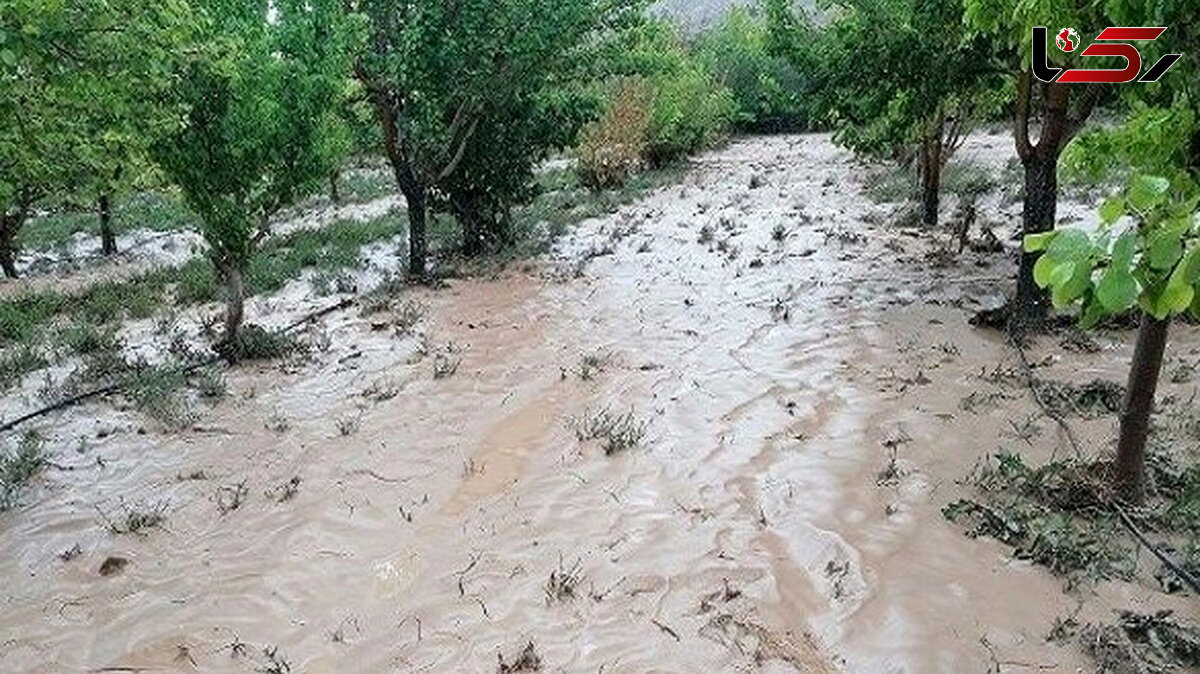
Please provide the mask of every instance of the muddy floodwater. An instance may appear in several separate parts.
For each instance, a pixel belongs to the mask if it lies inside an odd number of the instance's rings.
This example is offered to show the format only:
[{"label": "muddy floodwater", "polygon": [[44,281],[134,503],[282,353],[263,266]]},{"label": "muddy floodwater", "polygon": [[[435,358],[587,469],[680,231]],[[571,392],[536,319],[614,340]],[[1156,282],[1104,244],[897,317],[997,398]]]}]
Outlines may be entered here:
[{"label": "muddy floodwater", "polygon": [[[682,180],[606,217],[584,222],[544,259],[516,265],[496,278],[450,281],[445,288],[406,291],[397,304],[420,303],[423,318],[407,331],[352,310],[324,318],[321,350],[301,365],[242,367],[228,373],[229,395],[183,432],[165,431],[106,400],[74,408],[33,424],[49,439],[54,461],[15,510],[0,517],[0,672],[263,672],[285,659],[293,672],[493,672],[512,665],[531,642],[545,672],[845,672],[868,673],[1094,671],[1079,646],[1046,641],[1056,619],[1079,611],[1081,621],[1109,619],[1115,609],[1171,609],[1195,619],[1195,606],[1136,583],[1106,582],[1077,593],[992,540],[967,538],[940,511],[966,491],[961,482],[979,460],[1005,446],[1037,460],[1066,451],[1062,431],[1046,419],[1037,438],[1011,438],[1011,424],[1037,412],[1036,403],[1019,388],[998,389],[979,375],[1016,362],[1004,336],[968,325],[973,310],[999,304],[1013,274],[1012,255],[965,253],[948,265],[930,265],[930,251],[947,245],[951,234],[904,228],[862,193],[865,168],[820,135],[743,139],[697,159]],[[1096,353],[1065,351],[1050,337],[1033,344],[1031,358],[1063,380],[1122,379],[1131,336],[1100,335]],[[580,439],[590,422],[605,414],[645,431],[634,446],[607,456],[604,440]],[[146,506],[161,509],[166,520],[140,534],[113,535],[104,520]],[[297,312],[332,301],[295,292],[251,303],[251,311]],[[962,153],[1000,166],[1012,153],[1004,136],[979,136]],[[995,203],[980,215],[1015,252],[1008,232],[1021,205]],[[1080,420],[1075,431],[1088,446],[1109,446],[1116,420]],[[1169,348],[1194,357],[1198,342],[1182,329]],[[999,393],[969,410],[962,400],[979,391]],[[1066,205],[1065,212],[1088,218],[1087,204]]]}]

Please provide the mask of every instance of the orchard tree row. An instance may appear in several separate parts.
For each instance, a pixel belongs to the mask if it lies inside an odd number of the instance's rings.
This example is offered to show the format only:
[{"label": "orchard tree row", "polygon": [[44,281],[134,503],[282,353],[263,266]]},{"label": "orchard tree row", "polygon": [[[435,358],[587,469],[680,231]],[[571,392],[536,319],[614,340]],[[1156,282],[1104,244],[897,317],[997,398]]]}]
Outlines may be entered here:
[{"label": "orchard tree row", "polygon": [[[1013,3],[1007,0],[836,0],[823,5],[826,21],[817,24],[796,13],[788,0],[767,0],[773,47],[815,78],[813,92],[838,141],[860,153],[911,161],[920,175],[922,222],[936,225],[940,170],[966,131],[999,113],[1011,117],[1015,148],[1024,170],[1023,251],[1009,312],[1010,329],[1022,334],[1042,327],[1050,309],[1079,305],[1082,325],[1091,327],[1107,317],[1138,311],[1142,317],[1121,418],[1114,481],[1117,495],[1135,503],[1143,498],[1146,446],[1150,417],[1172,316],[1200,317],[1200,81],[1194,60],[1200,56],[1200,5],[1190,0],[1037,0]],[[1098,66],[1054,47],[1054,34],[1064,25],[1095,34],[1108,26],[1165,26],[1167,38],[1138,44],[1146,69],[1168,51],[1185,54],[1176,67],[1156,83],[1074,84],[1041,81],[1033,72],[1033,27],[1049,25],[1047,50],[1053,67],[1123,68],[1120,57]],[[1059,170],[1064,158],[1078,169],[1128,185],[1099,208],[1103,222],[1099,231],[1056,229]],[[1124,120],[1114,128],[1084,128],[1091,114],[1102,105]]]},{"label": "orchard tree row", "polygon": [[[1085,324],[1134,309],[1144,314],[1121,431],[1120,483],[1129,496],[1139,493],[1147,424],[1170,320],[1181,313],[1200,314],[1200,238],[1195,215],[1200,193],[1200,94],[1196,67],[1200,7],[1192,0],[846,0],[823,2],[818,19],[802,15],[790,0],[762,0],[758,14],[739,9],[706,33],[683,37],[648,14],[645,0],[110,0],[99,2],[0,0],[0,270],[15,277],[15,236],[41,210],[66,201],[96,205],[106,251],[115,248],[110,221],[114,196],[155,185],[172,185],[195,215],[226,295],[225,341],[239,339],[248,264],[269,233],[273,215],[322,188],[350,153],[373,152],[385,157],[407,206],[407,269],[417,281],[430,276],[427,220],[436,212],[458,221],[463,254],[480,254],[509,243],[511,208],[532,197],[535,169],[552,151],[575,146],[581,181],[597,189],[618,185],[641,166],[664,163],[712,142],[730,128],[758,131],[830,128],[838,142],[864,155],[901,160],[918,175],[921,221],[937,225],[942,168],[966,135],[979,123],[1008,117],[1024,174],[1023,232],[1026,236],[1010,313],[1015,330],[1037,330],[1052,307],[1079,304]],[[1166,38],[1137,46],[1149,64],[1169,48],[1186,56],[1159,82],[1112,85],[1042,82],[1033,73],[1032,27],[1070,25],[1087,34],[1108,26],[1168,26]],[[1129,185],[1103,205],[1104,226],[1098,233],[1056,229],[1059,169],[1065,162]],[[1080,67],[1080,56],[1055,49],[1052,29],[1046,51],[1056,67]],[[1086,124],[1099,107],[1123,120],[1117,127],[1094,130]]]},{"label": "orchard tree row", "polygon": [[[534,196],[534,170],[550,153],[589,138],[627,137],[631,151],[613,161],[608,145],[581,159],[583,181],[598,189],[614,185],[587,176],[616,172],[623,179],[643,165],[665,163],[714,141],[732,126],[758,130],[802,127],[801,86],[785,58],[766,55],[766,25],[738,11],[720,29],[690,41],[646,11],[645,0],[464,0],[415,3],[390,0],[114,0],[101,3],[0,0],[0,270],[15,278],[18,235],[28,222],[53,211],[86,208],[98,213],[104,254],[116,251],[112,206],[120,196],[165,187],[177,192],[195,217],[226,295],[225,340],[235,340],[242,322],[248,263],[268,236],[272,216],[328,185],[336,201],[338,172],[349,155],[370,154],[385,157],[408,209],[406,268],[417,281],[430,275],[427,222],[433,212],[448,215],[459,223],[461,253],[475,255],[510,244],[510,209]],[[619,92],[636,89],[641,124],[629,127],[612,115]]]}]

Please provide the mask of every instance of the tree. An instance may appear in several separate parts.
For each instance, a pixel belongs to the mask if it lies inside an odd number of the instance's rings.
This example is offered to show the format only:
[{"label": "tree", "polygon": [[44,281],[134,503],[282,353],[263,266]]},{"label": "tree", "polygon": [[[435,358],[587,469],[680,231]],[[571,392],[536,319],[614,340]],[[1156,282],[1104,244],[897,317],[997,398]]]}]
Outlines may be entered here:
[{"label": "tree", "polygon": [[[465,217],[492,211],[498,191],[510,192],[513,166],[524,176],[553,137],[535,137],[528,134],[546,121],[520,129],[545,101],[544,91],[571,68],[573,56],[633,5],[636,0],[478,0],[411,2],[404,0],[351,0],[350,7],[365,19],[371,37],[356,61],[356,73],[374,102],[382,133],[384,149],[408,208],[409,276],[420,279],[426,276],[427,239],[426,220],[435,191],[452,184],[451,209]],[[510,166],[487,162],[487,154],[509,153]],[[491,145],[517,139],[516,146]],[[506,185],[493,182],[498,175]]]},{"label": "tree", "polygon": [[349,52],[354,33],[335,0],[206,0],[198,3],[205,11],[201,45],[179,71],[173,95],[187,110],[183,124],[158,148],[157,157],[168,176],[178,185],[188,206],[196,213],[226,297],[223,343],[236,351],[247,292],[246,273],[256,246],[269,234],[268,223],[273,214],[319,187],[329,176],[345,143],[337,108],[349,69]]},{"label": "tree", "polygon": [[113,147],[144,147],[153,133],[170,118],[170,110],[160,102],[174,52],[184,42],[191,21],[188,6],[179,0],[111,0],[107,2],[43,2],[36,0],[0,0],[0,268],[7,277],[16,277],[15,237],[41,198],[66,194],[104,174]]},{"label": "tree", "polygon": [[[813,90],[835,130],[835,141],[867,156],[914,158],[920,184],[921,221],[928,226],[937,226],[942,168],[977,121],[995,107],[995,93],[1001,86],[991,67],[987,40],[962,35],[962,11],[960,0],[844,0],[828,7],[832,19],[816,37],[814,46],[796,52],[797,66],[817,72],[818,84]],[[784,3],[775,2],[769,9],[776,36],[799,30],[802,24]],[[795,49],[799,38],[781,40]]]},{"label": "tree", "polygon": [[[1025,171],[1022,231],[1025,236],[1053,230],[1057,215],[1057,174],[1060,156],[1066,146],[1080,131],[1092,112],[1108,92],[1102,84],[1081,85],[1036,81],[1032,69],[1032,28],[1052,19],[1064,26],[1077,26],[1090,31],[1114,24],[1105,9],[1117,3],[1098,3],[1087,0],[1038,0],[1015,3],[1004,0],[964,0],[966,24],[1001,47],[996,65],[1015,80],[1014,137],[1017,153]],[[1040,253],[1035,250],[1022,253],[1010,319],[1014,329],[1035,329],[1044,323],[1049,302],[1034,280],[1033,271]],[[1072,61],[1054,45],[1054,30],[1048,30],[1045,48],[1054,66],[1059,67]],[[1037,140],[1033,140],[1033,120],[1036,120]]]},{"label": "tree", "polygon": [[[1154,400],[1172,318],[1185,313],[1200,319],[1200,84],[1194,63],[1186,61],[1155,85],[1134,84],[1120,90],[1133,112],[1118,129],[1103,129],[1081,136],[1066,158],[1076,168],[1100,174],[1119,172],[1127,177],[1124,189],[1100,206],[1102,226],[1098,232],[1066,229],[1025,237],[1025,251],[1040,254],[1032,273],[1037,286],[1050,289],[1054,306],[1083,305],[1081,321],[1087,327],[1107,316],[1122,314],[1136,307],[1142,318],[1131,364],[1126,396],[1121,414],[1114,477],[1117,494],[1137,504],[1144,496],[1145,452]],[[1195,32],[1184,29],[1200,22],[1200,7],[1185,0],[1165,0],[1150,2],[1112,2],[1108,8],[1119,25],[1164,25],[1178,30],[1169,44],[1139,45],[1144,57],[1157,59],[1156,51],[1194,53],[1200,44]]]},{"label": "tree", "polygon": [[802,94],[809,87],[806,75],[798,71],[789,60],[769,51],[770,32],[767,21],[757,12],[745,7],[734,6],[720,24],[698,36],[693,51],[732,93],[738,108],[736,127],[753,132],[778,132],[799,130],[808,127],[810,107]]}]

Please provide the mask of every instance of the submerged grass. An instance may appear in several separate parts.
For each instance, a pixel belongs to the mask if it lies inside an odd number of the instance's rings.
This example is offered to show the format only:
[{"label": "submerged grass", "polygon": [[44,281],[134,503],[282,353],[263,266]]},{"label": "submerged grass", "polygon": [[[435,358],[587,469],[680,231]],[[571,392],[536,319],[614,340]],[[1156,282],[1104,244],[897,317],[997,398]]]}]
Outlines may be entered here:
[{"label": "submerged grass", "polygon": [[[877,170],[869,175],[863,183],[867,196],[876,203],[901,203],[916,198],[920,192],[915,170],[896,165]],[[980,195],[998,189],[1002,181],[984,166],[967,160],[957,161],[951,160],[943,169],[941,177],[941,190],[943,194],[962,196]]]},{"label": "submerged grass", "polygon": [[[104,282],[76,291],[43,290],[0,301],[0,384],[11,385],[18,376],[46,365],[33,346],[44,341],[52,331],[56,342],[69,354],[83,355],[110,345],[116,339],[114,325],[121,320],[147,318],[164,306],[190,306],[216,301],[221,297],[220,285],[209,260],[197,257],[179,266],[156,268],[126,280]],[[308,270],[341,270],[358,266],[361,249],[367,244],[396,236],[404,224],[395,212],[364,222],[340,220],[319,230],[300,230],[269,241],[251,263],[247,278],[251,294],[273,293]]]},{"label": "submerged grass", "polygon": [[513,208],[509,243],[478,258],[470,259],[459,256],[452,242],[461,241],[461,228],[451,217],[436,217],[431,222],[431,239],[439,243],[445,259],[442,265],[448,275],[467,275],[492,273],[515,261],[547,253],[555,241],[565,234],[572,226],[585,220],[614,212],[620,207],[633,202],[654,190],[677,181],[687,168],[681,163],[648,170],[634,176],[622,187],[604,191],[594,191],[581,184],[573,170],[559,169],[540,174],[537,179],[537,197],[527,204]]},{"label": "submerged grass", "polygon": [[[111,209],[111,227],[117,237],[136,231],[163,232],[180,231],[197,227],[198,219],[187,207],[176,189],[162,189],[119,195],[114,198]],[[64,203],[29,221],[17,235],[17,247],[29,250],[50,250],[65,248],[79,233],[99,237],[99,214],[96,204],[76,204]],[[342,203],[362,203],[376,200],[397,192],[394,179],[383,165],[344,169],[338,176],[338,188]],[[312,204],[311,200],[297,207],[301,209]]]},{"label": "submerged grass", "polygon": [[43,437],[39,434],[31,430],[22,436],[13,452],[0,454],[0,512],[15,507],[20,494],[29,481],[42,469],[46,462]]},{"label": "submerged grass", "polygon": [[586,413],[574,422],[577,439],[582,442],[594,440],[600,441],[606,455],[611,456],[633,448],[639,445],[645,437],[648,427],[648,422],[638,419],[632,411],[625,413],[616,413],[606,409],[593,413]]},{"label": "submerged grass", "polygon": [[[194,226],[197,219],[185,206],[181,197],[173,190],[136,193],[117,197],[112,206],[112,229],[117,236],[136,230],[146,230],[154,232],[178,231]],[[99,236],[99,216],[94,204],[80,208],[63,207],[31,220],[17,235],[17,243],[21,248],[39,250],[49,249],[64,246],[79,232]]]}]

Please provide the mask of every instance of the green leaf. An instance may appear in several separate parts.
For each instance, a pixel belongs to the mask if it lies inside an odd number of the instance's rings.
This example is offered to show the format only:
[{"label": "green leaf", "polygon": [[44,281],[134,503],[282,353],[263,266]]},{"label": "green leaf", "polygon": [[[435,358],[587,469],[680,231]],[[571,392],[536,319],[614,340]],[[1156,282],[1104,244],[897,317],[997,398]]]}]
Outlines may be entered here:
[{"label": "green leaf", "polygon": [[1111,225],[1123,215],[1125,211],[1126,205],[1125,199],[1118,197],[1113,197],[1105,201],[1099,209],[1099,213],[1102,223],[1106,225]]},{"label": "green leaf", "polygon": [[1095,301],[1088,302],[1080,319],[1080,326],[1084,329],[1090,329],[1096,326],[1107,314],[1106,310],[1100,302]]},{"label": "green leaf", "polygon": [[1127,197],[1129,204],[1139,211],[1144,212],[1148,211],[1163,201],[1171,183],[1164,177],[1139,174],[1133,177],[1127,193]]},{"label": "green leaf", "polygon": [[1025,252],[1037,252],[1045,250],[1048,245],[1054,238],[1058,232],[1053,231],[1028,235],[1024,237],[1024,248]]},{"label": "green leaf", "polygon": [[1091,256],[1094,249],[1091,239],[1087,233],[1078,229],[1059,229],[1056,236],[1049,244],[1046,250],[1047,254],[1062,260],[1081,261]]},{"label": "green leaf", "polygon": [[1195,297],[1194,287],[1190,285],[1169,283],[1166,287],[1156,303],[1165,311],[1166,315],[1182,313],[1190,307]]},{"label": "green leaf", "polygon": [[1183,257],[1172,276],[1172,281],[1178,274],[1180,282],[1190,285],[1195,285],[1200,282],[1200,245],[1193,245],[1186,253]]},{"label": "green leaf", "polygon": [[1119,268],[1127,271],[1131,268],[1134,255],[1136,251],[1136,232],[1129,231],[1121,235],[1113,245],[1111,266]]},{"label": "green leaf", "polygon": [[1091,286],[1091,267],[1069,263],[1065,263],[1056,269],[1056,274],[1065,273],[1065,269],[1069,268],[1072,272],[1070,276],[1061,282],[1054,285],[1051,297],[1052,302],[1055,307],[1061,309],[1067,307],[1086,294]]},{"label": "green leaf", "polygon": [[1056,288],[1067,284],[1075,276],[1077,266],[1075,262],[1067,261],[1055,265],[1049,274],[1049,285]]},{"label": "green leaf", "polygon": [[1152,235],[1147,243],[1147,253],[1150,266],[1157,270],[1164,270],[1172,268],[1179,260],[1183,253],[1182,244],[1180,240],[1180,232],[1173,230],[1161,230]]},{"label": "green leaf", "polygon": [[1132,307],[1138,299],[1138,285],[1133,276],[1125,269],[1109,267],[1102,276],[1096,290],[1096,296],[1101,305],[1110,313],[1120,313]]},{"label": "green leaf", "polygon": [[1042,288],[1047,288],[1051,283],[1052,274],[1058,263],[1054,258],[1048,255],[1044,255],[1039,258],[1035,264],[1033,272],[1033,277],[1037,285]]}]

